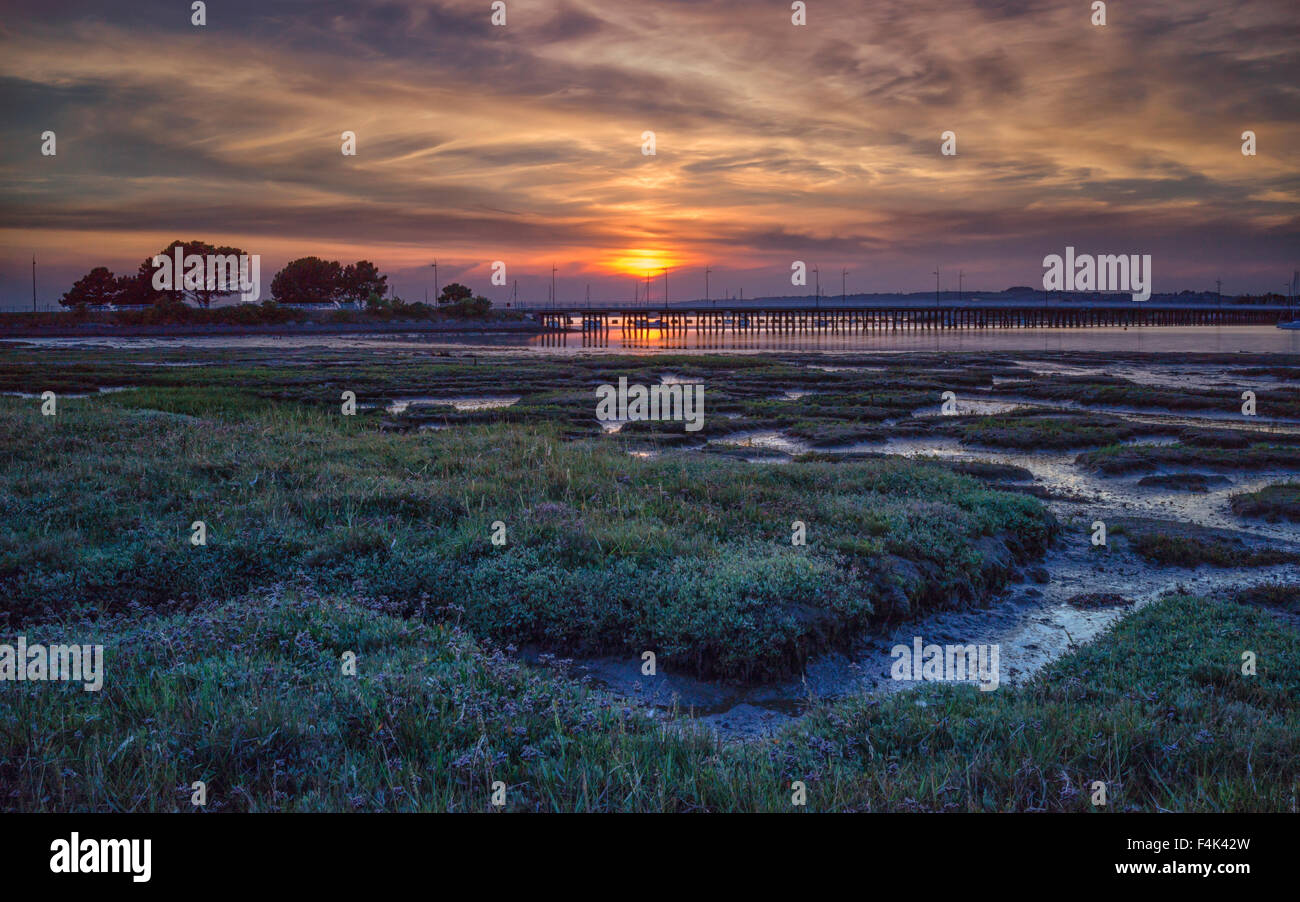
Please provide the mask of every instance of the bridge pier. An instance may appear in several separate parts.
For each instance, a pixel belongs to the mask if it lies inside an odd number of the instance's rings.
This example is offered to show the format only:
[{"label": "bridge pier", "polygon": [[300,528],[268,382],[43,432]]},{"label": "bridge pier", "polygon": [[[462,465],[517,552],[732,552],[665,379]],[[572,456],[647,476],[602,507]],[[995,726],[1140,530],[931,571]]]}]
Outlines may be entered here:
[{"label": "bridge pier", "polygon": [[669,335],[680,336],[693,329],[697,334],[724,335],[832,334],[927,333],[954,330],[1023,329],[1059,329],[1247,325],[1272,325],[1288,317],[1283,309],[1257,307],[1155,306],[1134,303],[1130,306],[1071,307],[1035,305],[961,307],[901,306],[867,308],[804,308],[680,309],[659,311],[617,308],[540,310],[533,315],[546,333],[568,331],[577,320],[583,333],[606,334],[615,321],[632,333],[656,328]]}]

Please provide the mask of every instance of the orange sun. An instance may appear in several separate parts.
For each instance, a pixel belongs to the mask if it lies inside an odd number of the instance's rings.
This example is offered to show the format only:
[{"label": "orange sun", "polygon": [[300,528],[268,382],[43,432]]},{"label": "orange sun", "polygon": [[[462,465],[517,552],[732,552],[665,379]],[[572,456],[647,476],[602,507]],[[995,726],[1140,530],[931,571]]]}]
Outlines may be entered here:
[{"label": "orange sun", "polygon": [[661,274],[664,268],[673,269],[680,265],[681,259],[668,250],[639,248],[628,250],[607,259],[604,263],[605,267],[622,275],[644,277],[647,273],[653,276]]}]

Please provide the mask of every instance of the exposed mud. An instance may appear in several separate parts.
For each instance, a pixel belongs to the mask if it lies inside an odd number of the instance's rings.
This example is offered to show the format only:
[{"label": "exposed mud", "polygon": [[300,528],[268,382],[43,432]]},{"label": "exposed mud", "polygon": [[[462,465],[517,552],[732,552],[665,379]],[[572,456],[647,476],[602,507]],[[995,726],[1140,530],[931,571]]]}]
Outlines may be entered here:
[{"label": "exposed mud", "polygon": [[469,411],[508,408],[521,401],[519,395],[511,397],[461,397],[451,398],[415,397],[396,399],[386,406],[386,411],[391,414],[399,414],[416,407],[450,407],[458,411]]},{"label": "exposed mud", "polygon": [[[850,651],[814,657],[800,679],[756,686],[732,686],[659,671],[654,677],[641,674],[642,661],[610,657],[579,662],[578,669],[606,688],[652,708],[688,713],[730,740],[765,735],[799,716],[811,702],[850,694],[891,692],[916,686],[913,681],[893,679],[894,646],[911,646],[918,637],[926,644],[1000,647],[1000,685],[1017,685],[1049,662],[1096,636],[1120,618],[1171,591],[1214,598],[1234,596],[1239,590],[1262,583],[1300,584],[1300,564],[1231,568],[1154,566],[1130,551],[1121,537],[1100,548],[1092,543],[1094,522],[1161,527],[1177,524],[1216,531],[1251,548],[1272,547],[1300,551],[1300,525],[1251,520],[1234,514],[1229,501],[1235,493],[1255,490],[1300,472],[1300,450],[1295,470],[1199,474],[1173,469],[1123,476],[1105,476],[1075,463],[1079,451],[1002,451],[968,447],[951,437],[898,436],[819,451],[843,456],[873,452],[965,464],[999,488],[1028,491],[1045,499],[1064,527],[1062,541],[987,607],[939,613],[863,636]],[[1158,425],[1200,425],[1249,430],[1300,429],[1291,423],[1250,421],[1210,411],[1132,411],[1045,403],[1028,399],[966,400],[964,409],[958,395],[961,414],[993,415],[1018,406],[1057,406],[1111,413]],[[813,447],[779,430],[737,433],[713,440],[705,449],[761,463],[789,460]],[[1143,373],[1153,385],[1237,386],[1241,380],[1223,372],[1170,367],[1168,372]],[[1085,375],[1095,368],[1055,366],[1053,370]],[[1170,443],[1169,437],[1153,437],[1142,444]],[[940,409],[918,410],[913,416],[934,416]]]},{"label": "exposed mud", "polygon": [[[890,652],[896,645],[911,647],[918,636],[927,644],[999,645],[1001,685],[1017,685],[1058,657],[1093,638],[1123,616],[1172,590],[1223,598],[1259,582],[1300,582],[1300,565],[1284,565],[1247,571],[1151,567],[1130,553],[1094,549],[1087,534],[1076,529],[1077,536],[1050,552],[1042,563],[1050,577],[1046,585],[1028,577],[1008,587],[989,607],[937,613],[866,637],[850,652],[823,655],[811,660],[802,679],[750,687],[730,686],[667,673],[661,668],[655,677],[642,676],[640,660],[605,658],[580,662],[579,672],[592,675],[597,683],[640,702],[691,714],[726,738],[746,738],[766,734],[799,716],[811,701],[858,693],[890,692],[915,687],[915,681],[892,679],[891,672],[896,659]],[[1112,595],[1124,600],[1124,605],[1079,608],[1074,601],[1081,595]]]}]

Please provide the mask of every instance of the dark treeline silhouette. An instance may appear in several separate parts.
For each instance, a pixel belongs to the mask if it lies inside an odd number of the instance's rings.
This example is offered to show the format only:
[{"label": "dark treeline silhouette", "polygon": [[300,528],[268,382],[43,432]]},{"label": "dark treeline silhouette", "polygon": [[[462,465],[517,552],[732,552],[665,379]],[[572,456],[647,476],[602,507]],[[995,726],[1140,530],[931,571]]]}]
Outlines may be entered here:
[{"label": "dark treeline silhouette", "polygon": [[[311,255],[290,261],[271,280],[271,297],[260,304],[243,304],[222,319],[275,322],[285,321],[290,315],[275,308],[290,306],[352,306],[383,317],[430,318],[438,314],[456,317],[484,317],[492,307],[490,299],[475,295],[467,286],[454,282],[444,287],[435,305],[408,302],[390,293],[388,278],[372,261],[362,260],[346,265]],[[229,282],[220,289],[205,278],[200,287],[184,288],[182,273],[172,273],[174,289],[163,290],[155,287],[155,256],[173,257],[178,247],[185,257],[218,255],[238,258],[247,254],[239,248],[213,245],[199,240],[183,241],[178,239],[144,260],[133,274],[118,276],[105,266],[97,266],[75,282],[60,299],[60,305],[82,313],[95,308],[149,308],[151,321],[192,320],[187,308],[209,309],[215,299],[237,294],[237,281]]]},{"label": "dark treeline silhouette", "polygon": [[308,256],[291,261],[274,276],[271,285],[271,296],[279,303],[351,303],[359,305],[369,302],[373,306],[388,293],[387,276],[380,273],[374,263],[363,260],[343,267],[338,261],[327,261],[315,256]]},{"label": "dark treeline silhouette", "polygon": [[247,253],[239,248],[224,246],[218,247],[199,240],[184,241],[174,240],[156,254],[145,258],[133,274],[117,276],[106,267],[96,267],[76,282],[59,300],[60,305],[71,308],[103,307],[108,306],[131,307],[163,306],[188,303],[207,309],[215,298],[233,295],[237,289],[237,285],[228,285],[226,291],[209,288],[205,279],[201,288],[184,290],[181,274],[174,274],[175,290],[159,290],[154,287],[155,268],[152,262],[155,256],[173,257],[176,248],[180,247],[186,257],[216,255],[238,257]]}]

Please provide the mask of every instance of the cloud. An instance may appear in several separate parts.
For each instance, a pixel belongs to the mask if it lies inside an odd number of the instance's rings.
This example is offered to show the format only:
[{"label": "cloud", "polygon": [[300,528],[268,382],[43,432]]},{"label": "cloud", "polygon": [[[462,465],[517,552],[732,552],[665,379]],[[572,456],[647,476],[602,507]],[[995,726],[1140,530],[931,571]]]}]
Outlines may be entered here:
[{"label": "cloud", "polygon": [[[1162,247],[1164,273],[1201,272],[1206,247],[1216,247],[1225,273],[1267,288],[1300,248],[1300,188],[1293,148],[1300,137],[1300,33],[1287,0],[1234,6],[1203,0],[1113,6],[1105,29],[1090,26],[1086,3],[927,1],[880,5],[824,0],[810,6],[808,26],[796,29],[780,3],[509,0],[507,27],[492,27],[488,3],[272,3],[232,0],[209,5],[209,26],[192,28],[186,7],[160,1],[115,5],[16,2],[3,27],[0,90],[8,109],[0,152],[0,258],[11,267],[34,247],[74,268],[106,262],[97,252],[138,259],[163,235],[211,235],[245,246],[356,248],[353,255],[404,266],[424,251],[538,268],[558,254],[599,279],[601,261],[651,241],[691,265],[704,259],[778,283],[792,253],[838,265],[887,260],[901,273],[915,260],[970,253],[1009,262],[1008,282],[1026,280],[1047,248],[1118,235]],[[1240,155],[1240,132],[1259,133],[1260,156]],[[39,155],[39,134],[58,132],[58,157]],[[957,157],[939,154],[941,131],[958,135]],[[357,133],[358,156],[340,154],[342,131]],[[917,266],[910,287],[926,288],[933,262]],[[654,130],[659,154],[641,155],[641,133]]]}]

